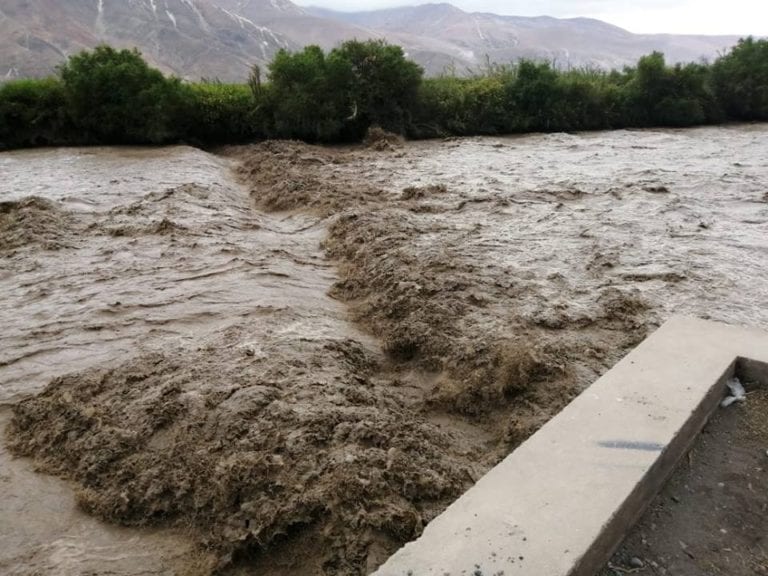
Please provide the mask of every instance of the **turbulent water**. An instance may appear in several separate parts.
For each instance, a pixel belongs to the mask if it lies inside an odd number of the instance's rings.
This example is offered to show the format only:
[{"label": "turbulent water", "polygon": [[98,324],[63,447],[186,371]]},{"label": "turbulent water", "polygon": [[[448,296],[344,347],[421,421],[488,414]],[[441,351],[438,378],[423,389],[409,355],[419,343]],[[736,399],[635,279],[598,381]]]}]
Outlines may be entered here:
[{"label": "turbulent water", "polygon": [[[488,138],[409,144],[403,157],[379,157],[374,167],[362,167],[363,175],[392,190],[408,186],[440,183],[467,194],[470,202],[484,201],[479,207],[468,206],[449,221],[481,228],[462,250],[479,258],[507,264],[518,276],[534,278],[544,286],[546,299],[529,304],[534,307],[562,305],[574,310],[594,296],[594,290],[609,283],[637,289],[660,309],[660,319],[674,313],[690,314],[722,321],[768,327],[768,285],[765,281],[768,256],[768,128],[759,125],[674,131],[625,131],[572,135],[561,134],[492,139]],[[567,285],[568,301],[563,301],[563,285]]]},{"label": "turbulent water", "polygon": [[[325,296],[335,274],[318,247],[325,231],[316,218],[299,215],[267,217],[254,211],[246,192],[233,178],[230,162],[187,147],[152,150],[114,149],[70,149],[0,154],[0,294],[0,399],[3,429],[9,418],[7,407],[41,389],[51,378],[90,367],[118,363],[143,352],[177,347],[198,349],[206,346],[215,334],[246,322],[281,333],[286,343],[327,331],[342,337],[349,332],[342,306]],[[57,481],[34,475],[27,462],[11,461],[3,449],[0,481],[5,496],[0,503],[0,572],[14,574],[78,574],[111,570],[118,574],[168,573],[188,547],[183,540],[109,530],[77,511],[69,488]],[[253,355],[262,355],[258,342],[244,336],[236,344]]]},{"label": "turbulent water", "polygon": [[[2,251],[0,321],[4,327],[0,340],[0,402],[9,402],[36,391],[53,376],[134,354],[137,349],[153,349],[170,337],[201,343],[207,330],[228,326],[237,318],[258,317],[266,310],[290,307],[303,317],[314,319],[316,309],[342,309],[324,295],[335,275],[319,248],[325,230],[318,219],[297,214],[272,218],[255,212],[245,190],[232,178],[230,162],[187,147],[156,150],[98,149],[10,153],[0,156],[0,169],[5,177],[0,185],[0,201],[7,201],[3,235],[12,248]],[[35,212],[22,204],[29,196],[52,201]],[[28,234],[30,238],[13,246],[17,234]]]},{"label": "turbulent water", "polygon": [[[140,371],[147,396],[134,401],[145,407],[152,383],[176,373],[185,410],[198,415],[190,406],[209,406],[217,418],[241,417],[250,397],[237,409],[223,403],[248,380],[267,379],[280,416],[271,425],[319,433],[317,413],[336,423],[347,418],[387,435],[413,422],[422,438],[420,469],[441,471],[445,485],[405,475],[418,486],[414,499],[434,498],[434,510],[417,509],[425,521],[504,451],[511,426],[529,431],[613,362],[646,330],[679,313],[768,328],[768,162],[768,128],[761,125],[679,131],[647,131],[468,139],[412,143],[389,151],[295,148],[293,156],[273,166],[273,178],[285,177],[269,199],[234,172],[248,152],[216,156],[189,148],[45,150],[0,154],[0,399],[3,426],[13,405],[41,391],[51,379],[77,372],[83,382],[99,384],[99,402],[117,407],[103,418],[123,419],[134,402],[121,387]],[[0,501],[0,571],[15,574],[77,574],[92,570],[119,574],[174,573],[188,541],[181,534],[110,529],[78,511],[67,484],[35,474],[28,460],[14,460],[3,450],[0,483],[11,497]],[[524,400],[527,409],[496,412],[484,405],[499,398],[451,388],[456,381],[483,382],[485,366],[467,367],[470,358],[487,356],[494,370],[508,370],[493,346],[472,348],[482,338],[508,343],[512,337],[546,342],[525,374],[563,384],[567,393],[543,386]],[[381,550],[328,527],[349,573],[375,566],[403,536],[389,537]],[[82,483],[91,491],[85,501],[102,517],[114,519],[103,507],[115,505],[103,477],[99,488],[74,471],[80,464],[56,457],[38,444],[27,451],[46,455],[47,469]],[[364,439],[338,441],[327,457],[349,468],[378,466],[367,431]],[[78,378],[61,381],[53,407],[69,406]],[[298,502],[281,514],[315,518],[312,506]],[[380,362],[380,346],[406,369],[384,363],[377,370],[361,354]],[[254,178],[267,169],[263,150],[249,165]],[[153,455],[167,449],[168,437],[153,431]],[[364,400],[346,382],[369,379]],[[266,562],[267,574],[291,573],[285,564]],[[226,523],[233,513],[216,509],[211,521]],[[454,414],[485,414],[486,425]],[[488,457],[475,467],[471,454],[486,451]],[[187,416],[183,426],[199,425],[199,416]],[[322,574],[323,567],[304,563],[301,568]],[[456,440],[449,450],[438,429]],[[382,452],[388,468],[395,448]],[[113,378],[114,395],[101,390]],[[73,459],[85,445],[72,444]],[[46,422],[43,408],[33,416]]]}]

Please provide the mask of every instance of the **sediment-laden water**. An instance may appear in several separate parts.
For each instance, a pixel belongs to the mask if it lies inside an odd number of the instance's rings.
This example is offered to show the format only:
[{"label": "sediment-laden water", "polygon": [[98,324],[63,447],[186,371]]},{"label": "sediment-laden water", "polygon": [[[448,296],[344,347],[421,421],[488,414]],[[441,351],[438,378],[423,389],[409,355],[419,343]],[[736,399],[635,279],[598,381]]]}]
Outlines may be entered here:
[{"label": "sediment-laden water", "polygon": [[[0,401],[10,449],[72,484],[33,472],[33,462],[1,453],[0,482],[11,496],[0,503],[0,569],[13,574],[100,572],[125,574],[257,569],[264,574],[359,574],[371,570],[493,465],[670,315],[679,313],[768,328],[768,163],[768,128],[759,125],[677,131],[629,131],[430,141],[366,149],[324,148],[278,142],[227,150],[216,156],[186,147],[155,149],[100,148],[28,151],[0,154]],[[90,516],[136,528],[110,528]]]}]

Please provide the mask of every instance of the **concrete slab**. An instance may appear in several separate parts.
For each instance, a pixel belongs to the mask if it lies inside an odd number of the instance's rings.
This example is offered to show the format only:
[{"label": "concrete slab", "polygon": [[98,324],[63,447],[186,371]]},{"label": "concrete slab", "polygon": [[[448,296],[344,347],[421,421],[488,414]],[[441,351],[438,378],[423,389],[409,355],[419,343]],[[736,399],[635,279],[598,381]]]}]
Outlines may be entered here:
[{"label": "concrete slab", "polygon": [[738,370],[743,376],[768,380],[768,333],[681,317],[671,319],[488,474],[428,526],[420,539],[405,546],[376,572],[375,576],[592,576],[606,562],[690,446],[726,392],[725,382]]}]

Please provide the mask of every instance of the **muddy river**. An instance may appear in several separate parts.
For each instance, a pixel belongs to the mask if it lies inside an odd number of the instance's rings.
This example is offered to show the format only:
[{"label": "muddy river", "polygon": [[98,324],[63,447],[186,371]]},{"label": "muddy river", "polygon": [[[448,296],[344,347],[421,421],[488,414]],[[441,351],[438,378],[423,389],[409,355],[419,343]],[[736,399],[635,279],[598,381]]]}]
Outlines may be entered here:
[{"label": "muddy river", "polygon": [[446,140],[359,148],[322,148],[281,141],[208,153],[186,147],[155,149],[103,148],[24,151],[0,154],[0,417],[7,438],[0,455],[0,572],[11,574],[206,574],[214,570],[246,574],[363,574],[372,570],[517,445],[668,317],[680,313],[768,329],[768,128],[763,125],[675,131],[633,131]]}]

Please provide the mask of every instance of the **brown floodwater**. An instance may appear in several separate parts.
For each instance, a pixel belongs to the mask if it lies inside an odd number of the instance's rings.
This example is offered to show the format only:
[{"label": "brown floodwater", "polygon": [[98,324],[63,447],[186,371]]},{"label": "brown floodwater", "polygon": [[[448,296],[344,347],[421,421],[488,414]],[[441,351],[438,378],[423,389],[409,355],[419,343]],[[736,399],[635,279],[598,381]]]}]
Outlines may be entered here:
[{"label": "brown floodwater", "polygon": [[[237,324],[252,323],[274,328],[285,342],[329,333],[344,335],[353,331],[346,323],[343,306],[325,295],[336,275],[319,248],[325,230],[319,219],[299,214],[268,217],[253,210],[246,191],[234,180],[229,161],[191,148],[179,147],[159,149],[96,148],[27,151],[0,154],[0,202],[7,203],[0,226],[0,327],[0,425],[4,429],[10,416],[8,407],[41,389],[49,380],[59,375],[121,361],[144,352],[169,347],[202,348],[214,334]],[[181,535],[153,535],[110,528],[78,511],[70,487],[60,481],[35,474],[31,463],[12,459],[4,448],[0,454],[0,482],[4,496],[0,502],[0,572],[7,574],[81,574],[85,573],[168,574],[190,548]],[[237,345],[259,357],[259,341],[243,335]],[[31,196],[52,201],[36,212],[22,203]]]},{"label": "brown floodwater", "polygon": [[[305,160],[323,184],[378,189],[385,195],[372,204],[322,210],[263,211],[235,171],[239,155],[217,156],[187,147],[152,149],[106,148],[39,150],[0,154],[0,397],[3,428],[10,417],[10,407],[41,391],[51,379],[76,372],[110,368],[153,353],[180,359],[189,375],[223,373],[242,358],[269,363],[269,377],[291,375],[294,387],[306,377],[301,355],[322,358],[330,343],[352,341],[379,359],[381,330],[356,308],[361,298],[328,296],[341,274],[321,246],[338,211],[362,211],[361,222],[371,213],[381,237],[392,231],[379,252],[357,254],[383,285],[408,265],[414,274],[392,288],[398,293],[459,276],[476,307],[460,313],[448,342],[453,346],[489,333],[501,337],[525,324],[552,341],[561,335],[574,364],[575,393],[624,353],[625,341],[611,354],[611,341],[628,323],[614,323],[603,297],[617,291],[632,301],[631,327],[650,328],[679,313],[768,328],[768,126],[738,126],[677,131],[634,131],[463,139],[410,143],[393,151],[341,150],[343,161],[331,162],[320,153]],[[11,497],[0,501],[0,572],[15,574],[77,574],[110,570],[114,574],[175,573],[179,558],[191,546],[183,533],[110,528],[77,510],[69,483],[34,473],[34,465],[1,451],[0,484]],[[459,437],[467,423],[442,412],[429,415],[430,422],[454,420],[445,427]],[[438,192],[403,202],[402,189],[432,186]],[[329,381],[341,379],[348,365],[328,368],[309,363]],[[294,406],[312,406],[318,401],[295,390]],[[571,344],[590,337],[589,362]],[[205,393],[206,379],[184,389],[190,397]],[[364,460],[358,453],[339,451],[341,464]],[[479,445],[493,435],[472,425]],[[436,377],[432,373],[410,379],[424,387]],[[368,569],[382,560],[380,552],[368,555]],[[416,385],[404,388],[411,399]]]},{"label": "brown floodwater", "polygon": [[597,289],[610,283],[637,289],[660,309],[661,318],[673,313],[690,314],[727,322],[768,326],[768,283],[766,277],[768,246],[768,127],[761,125],[686,130],[630,131],[466,139],[408,144],[402,155],[381,155],[352,169],[393,192],[408,186],[445,184],[449,190],[466,194],[471,203],[448,219],[452,225],[481,228],[461,249],[483,261],[509,266],[517,275],[535,277],[538,285],[525,305],[532,313],[561,304],[574,311],[588,304]]},{"label": "brown floodwater", "polygon": [[[208,331],[228,326],[235,320],[288,306],[313,322],[318,314],[343,315],[342,307],[324,295],[335,277],[332,265],[325,260],[319,246],[324,234],[324,224],[316,218],[299,214],[271,217],[253,211],[248,195],[232,176],[230,161],[190,148],[179,147],[159,149],[89,148],[6,153],[0,156],[0,201],[20,201],[32,195],[53,202],[44,219],[28,218],[13,225],[31,229],[34,241],[2,252],[0,322],[4,328],[0,338],[0,402],[11,402],[40,389],[51,377],[134,354],[139,349],[151,349],[169,338],[200,343]],[[344,330],[330,321],[327,330]]]}]

